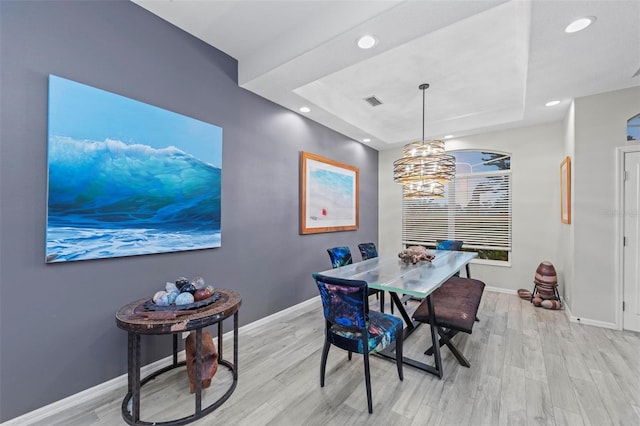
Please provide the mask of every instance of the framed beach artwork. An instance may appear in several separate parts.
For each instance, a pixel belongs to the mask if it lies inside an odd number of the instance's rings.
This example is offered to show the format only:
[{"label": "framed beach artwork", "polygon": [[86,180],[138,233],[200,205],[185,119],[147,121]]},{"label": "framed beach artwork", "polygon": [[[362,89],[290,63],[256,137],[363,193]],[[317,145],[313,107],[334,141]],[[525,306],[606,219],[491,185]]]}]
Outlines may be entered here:
[{"label": "framed beach artwork", "polygon": [[306,152],[301,152],[301,182],[300,187],[301,193],[300,234],[307,234],[354,230],[359,228],[359,169],[330,159]]},{"label": "framed beach artwork", "polygon": [[217,126],[70,80],[49,75],[48,184],[46,246],[46,262],[51,263],[171,252],[221,247],[222,128]]},{"label": "framed beach artwork", "polygon": [[569,155],[561,162],[560,169],[560,174],[561,212],[561,222],[567,224],[571,224],[571,161]]}]

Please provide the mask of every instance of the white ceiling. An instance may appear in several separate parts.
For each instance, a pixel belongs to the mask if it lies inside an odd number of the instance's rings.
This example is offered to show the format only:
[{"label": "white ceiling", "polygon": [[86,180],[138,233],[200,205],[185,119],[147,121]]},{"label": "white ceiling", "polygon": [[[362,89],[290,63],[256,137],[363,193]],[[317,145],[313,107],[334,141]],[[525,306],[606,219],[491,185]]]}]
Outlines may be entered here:
[{"label": "white ceiling", "polygon": [[[137,4],[239,60],[239,85],[296,112],[303,105],[312,108],[307,117],[357,140],[372,138],[367,144],[379,150],[391,148],[422,137],[422,94],[418,87],[423,82],[431,86],[426,92],[426,138],[440,138],[450,134],[460,137],[477,133],[562,120],[573,98],[640,85],[640,0],[561,1],[549,0],[486,1],[482,0],[424,0],[402,1],[339,0],[233,1],[201,0],[132,0]],[[572,20],[584,16],[596,16],[596,22],[585,30],[567,35],[563,30]],[[373,34],[380,41],[373,49],[362,50],[356,46],[357,38],[365,34]],[[372,108],[363,98],[375,95],[383,104]],[[558,99],[562,102],[554,107],[545,107],[545,102]]]}]

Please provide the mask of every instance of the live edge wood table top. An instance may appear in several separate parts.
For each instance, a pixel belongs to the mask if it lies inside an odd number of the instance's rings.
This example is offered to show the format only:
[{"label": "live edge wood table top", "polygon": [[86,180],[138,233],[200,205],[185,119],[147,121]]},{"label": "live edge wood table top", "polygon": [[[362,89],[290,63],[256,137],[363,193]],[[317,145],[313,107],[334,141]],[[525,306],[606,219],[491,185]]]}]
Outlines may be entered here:
[{"label": "live edge wood table top", "polygon": [[116,314],[116,321],[118,327],[129,332],[141,334],[168,334],[199,329],[217,323],[221,320],[234,314],[239,310],[241,303],[241,297],[237,292],[228,289],[216,288],[215,293],[220,293],[220,298],[213,303],[198,309],[167,311],[147,311],[143,306],[150,298],[141,299],[130,303],[122,307]]}]

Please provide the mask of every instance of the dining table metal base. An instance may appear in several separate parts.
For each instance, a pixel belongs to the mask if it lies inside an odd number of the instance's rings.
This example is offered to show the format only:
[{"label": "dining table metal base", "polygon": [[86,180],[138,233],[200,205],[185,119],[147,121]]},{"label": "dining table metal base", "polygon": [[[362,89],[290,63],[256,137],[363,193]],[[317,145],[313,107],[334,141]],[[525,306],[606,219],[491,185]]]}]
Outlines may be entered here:
[{"label": "dining table metal base", "polygon": [[[433,303],[431,295],[425,296],[429,307],[430,330],[432,342],[432,346],[435,365],[431,365],[408,357],[404,355],[402,359],[403,364],[428,372],[442,378],[443,376],[443,370],[438,337],[438,327],[433,325],[435,322],[435,315],[433,307]],[[415,332],[422,323],[413,321],[406,310],[404,304],[396,292],[390,292],[391,298],[405,322],[406,326],[403,331],[403,339],[405,340],[414,332]],[[375,354],[394,361],[396,360],[395,345],[393,345]]]}]

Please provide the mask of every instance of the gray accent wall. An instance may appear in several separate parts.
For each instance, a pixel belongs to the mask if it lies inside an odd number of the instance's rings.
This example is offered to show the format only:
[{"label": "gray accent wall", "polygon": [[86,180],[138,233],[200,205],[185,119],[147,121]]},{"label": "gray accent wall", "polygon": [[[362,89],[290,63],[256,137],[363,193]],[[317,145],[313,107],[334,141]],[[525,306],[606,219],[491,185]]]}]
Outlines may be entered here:
[{"label": "gray accent wall", "polygon": [[[118,308],[133,300],[149,296],[178,276],[201,276],[214,285],[234,289],[244,297],[239,322],[242,326],[318,295],[310,273],[330,268],[326,247],[346,244],[356,251],[358,242],[378,240],[378,152],[237,86],[237,60],[187,34],[129,1],[0,1],[0,359],[0,421],[5,421],[126,373],[126,333],[116,327],[114,315]],[[45,264],[45,246],[47,166],[47,95],[49,74],[54,74],[223,127],[222,248],[215,249],[52,264]],[[358,231],[305,235],[299,235],[299,153],[304,150],[360,168],[360,226]],[[144,364],[170,355],[171,337],[142,337]]]}]

